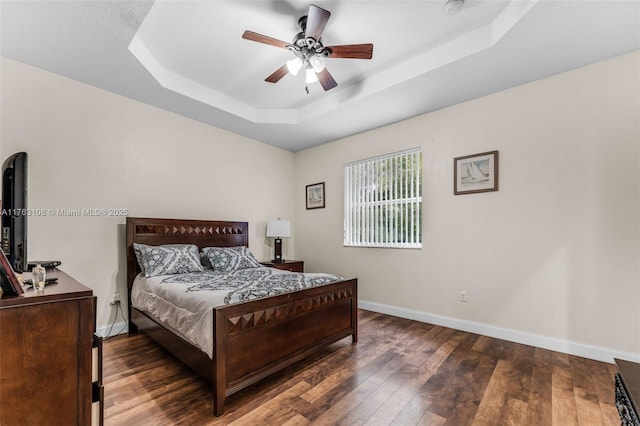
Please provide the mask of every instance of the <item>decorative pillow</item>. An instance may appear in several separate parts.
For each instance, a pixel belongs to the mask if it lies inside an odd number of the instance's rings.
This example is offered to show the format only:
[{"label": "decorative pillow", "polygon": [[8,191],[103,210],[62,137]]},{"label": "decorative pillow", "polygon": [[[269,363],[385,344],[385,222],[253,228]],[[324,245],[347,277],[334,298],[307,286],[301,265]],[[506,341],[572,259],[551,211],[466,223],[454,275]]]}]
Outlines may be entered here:
[{"label": "decorative pillow", "polygon": [[133,248],[143,273],[147,277],[162,275],[182,274],[192,272],[201,272],[205,270],[200,262],[198,249],[195,245],[177,244],[173,245],[151,246],[134,243]]},{"label": "decorative pillow", "polygon": [[250,268],[256,268],[262,266],[255,258],[246,246],[238,246],[236,247],[208,247],[203,249],[203,253],[209,260],[214,269],[221,272],[232,272],[238,270]]},{"label": "decorative pillow", "polygon": [[142,254],[140,250],[135,247],[140,245],[136,243],[133,243],[134,251],[138,265],[140,266],[142,274],[144,275],[146,274]]}]

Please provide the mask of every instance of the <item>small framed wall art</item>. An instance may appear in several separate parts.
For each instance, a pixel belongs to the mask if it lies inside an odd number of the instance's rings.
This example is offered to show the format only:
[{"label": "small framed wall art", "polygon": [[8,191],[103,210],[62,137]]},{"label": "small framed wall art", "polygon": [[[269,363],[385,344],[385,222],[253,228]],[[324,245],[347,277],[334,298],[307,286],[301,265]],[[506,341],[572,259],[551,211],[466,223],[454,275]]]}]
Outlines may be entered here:
[{"label": "small framed wall art", "polygon": [[470,155],[454,158],[454,195],[458,195],[483,192],[497,191],[499,182],[498,151],[491,151],[482,153]]},{"label": "small framed wall art", "polygon": [[312,209],[325,208],[325,182],[313,184],[306,186],[306,210]]}]

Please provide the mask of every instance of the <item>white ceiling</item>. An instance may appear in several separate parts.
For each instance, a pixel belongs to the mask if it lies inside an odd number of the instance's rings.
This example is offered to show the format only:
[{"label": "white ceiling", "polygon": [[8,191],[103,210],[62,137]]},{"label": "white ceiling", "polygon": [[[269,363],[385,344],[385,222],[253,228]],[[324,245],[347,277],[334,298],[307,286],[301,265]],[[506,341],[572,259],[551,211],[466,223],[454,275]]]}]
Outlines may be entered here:
[{"label": "white ceiling", "polygon": [[327,67],[339,85],[326,93],[319,84],[311,84],[307,95],[303,77],[288,75],[274,85],[263,80],[294,55],[286,50],[242,39],[243,30],[251,30],[289,43],[298,30],[297,21],[308,10],[308,0],[203,1],[1,1],[0,6],[2,55],[268,143],[294,152],[608,58],[640,48],[640,0],[467,0],[461,13],[451,16],[443,12],[444,0],[313,1],[332,13],[322,37],[325,45],[374,43],[373,60],[327,59]]}]

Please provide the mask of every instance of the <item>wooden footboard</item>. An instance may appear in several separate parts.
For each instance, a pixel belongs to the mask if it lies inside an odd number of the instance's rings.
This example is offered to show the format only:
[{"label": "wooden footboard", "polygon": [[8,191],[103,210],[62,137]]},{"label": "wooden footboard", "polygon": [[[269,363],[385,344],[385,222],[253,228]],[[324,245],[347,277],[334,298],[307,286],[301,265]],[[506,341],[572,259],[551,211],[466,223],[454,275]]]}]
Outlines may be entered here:
[{"label": "wooden footboard", "polygon": [[138,330],[144,332],[213,385],[214,413],[217,417],[223,414],[226,397],[300,360],[325,346],[349,336],[357,343],[357,278],[309,289],[244,303],[214,308],[213,317],[214,359],[212,360],[201,350],[164,327],[142,312],[132,307],[131,321]]},{"label": "wooden footboard", "polygon": [[214,412],[216,416],[222,415],[226,397],[295,362],[322,347],[351,335],[353,343],[357,342],[357,278],[327,285],[241,304],[231,305],[214,309]]}]

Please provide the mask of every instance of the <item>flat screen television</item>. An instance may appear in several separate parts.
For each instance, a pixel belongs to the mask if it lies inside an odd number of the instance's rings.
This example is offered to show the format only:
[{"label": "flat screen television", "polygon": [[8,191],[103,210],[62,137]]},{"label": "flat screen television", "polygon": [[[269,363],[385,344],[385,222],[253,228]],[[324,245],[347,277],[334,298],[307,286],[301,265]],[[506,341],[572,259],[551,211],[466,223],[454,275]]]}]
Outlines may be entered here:
[{"label": "flat screen television", "polygon": [[27,203],[27,169],[28,157],[26,152],[19,152],[6,159],[2,166],[2,208],[1,223],[2,229],[1,240],[2,248],[15,272],[21,273],[27,270],[27,222],[28,218]]}]

